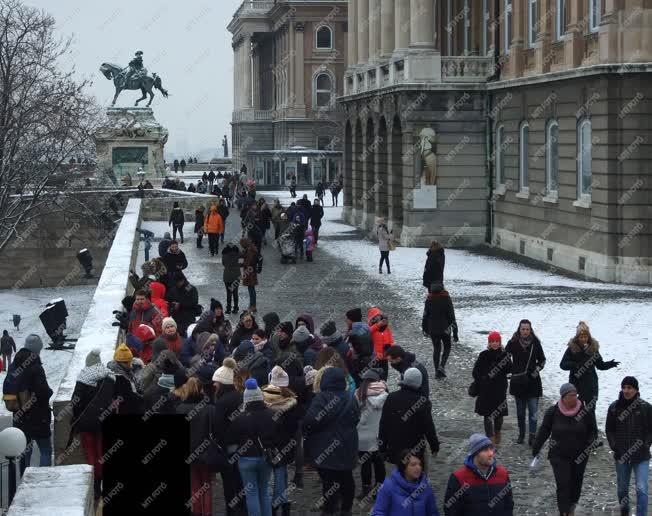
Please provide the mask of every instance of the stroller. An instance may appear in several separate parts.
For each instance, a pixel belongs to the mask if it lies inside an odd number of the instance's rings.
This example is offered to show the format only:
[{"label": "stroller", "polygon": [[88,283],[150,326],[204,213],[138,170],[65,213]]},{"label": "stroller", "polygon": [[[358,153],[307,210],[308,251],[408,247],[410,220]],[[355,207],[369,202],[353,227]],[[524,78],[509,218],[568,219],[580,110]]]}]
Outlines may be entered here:
[{"label": "stroller", "polygon": [[278,243],[278,248],[281,254],[281,263],[284,264],[291,263],[296,264],[296,258],[295,237],[289,230],[280,235],[277,241]]}]

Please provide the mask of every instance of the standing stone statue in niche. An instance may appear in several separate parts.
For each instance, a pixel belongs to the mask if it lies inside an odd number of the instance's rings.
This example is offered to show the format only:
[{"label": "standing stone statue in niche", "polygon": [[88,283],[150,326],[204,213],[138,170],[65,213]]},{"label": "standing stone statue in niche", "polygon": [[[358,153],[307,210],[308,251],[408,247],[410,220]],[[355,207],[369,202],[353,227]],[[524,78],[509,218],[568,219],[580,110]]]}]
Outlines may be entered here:
[{"label": "standing stone statue in niche", "polygon": [[434,148],[436,134],[434,130],[428,127],[421,130],[419,134],[421,157],[421,163],[422,167],[421,174],[421,185],[437,185],[437,160]]}]

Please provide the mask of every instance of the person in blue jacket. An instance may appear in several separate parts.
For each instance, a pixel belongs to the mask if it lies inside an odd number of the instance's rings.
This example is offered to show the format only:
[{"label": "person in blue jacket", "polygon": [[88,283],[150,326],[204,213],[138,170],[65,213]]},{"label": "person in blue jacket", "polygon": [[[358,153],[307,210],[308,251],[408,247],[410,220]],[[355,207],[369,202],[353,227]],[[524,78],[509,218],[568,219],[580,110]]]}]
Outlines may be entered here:
[{"label": "person in blue jacket", "polygon": [[371,515],[376,516],[439,516],[435,495],[429,483],[428,478],[423,470],[422,460],[410,450],[404,450],[400,455],[398,466],[384,482],[379,490]]}]

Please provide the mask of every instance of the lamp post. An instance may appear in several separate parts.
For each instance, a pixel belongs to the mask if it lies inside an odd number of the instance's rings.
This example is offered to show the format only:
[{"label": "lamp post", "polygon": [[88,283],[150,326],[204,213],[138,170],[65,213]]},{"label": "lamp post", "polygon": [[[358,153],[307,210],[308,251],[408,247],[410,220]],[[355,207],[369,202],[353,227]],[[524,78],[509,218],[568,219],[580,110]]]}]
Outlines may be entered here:
[{"label": "lamp post", "polygon": [[9,460],[9,470],[8,501],[10,506],[12,502],[16,491],[17,484],[16,467],[16,458],[20,456],[25,450],[27,443],[25,435],[19,428],[13,427],[8,427],[0,432],[0,454],[4,455]]}]

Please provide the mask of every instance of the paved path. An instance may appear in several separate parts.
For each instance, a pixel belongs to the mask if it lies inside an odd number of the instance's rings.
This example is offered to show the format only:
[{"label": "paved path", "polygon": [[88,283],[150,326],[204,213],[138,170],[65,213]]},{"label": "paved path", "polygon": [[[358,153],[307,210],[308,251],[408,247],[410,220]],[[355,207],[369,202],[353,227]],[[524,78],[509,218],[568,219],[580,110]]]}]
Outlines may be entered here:
[{"label": "paved path", "polygon": [[[432,366],[431,342],[420,334],[420,314],[407,310],[403,301],[382,282],[386,276],[372,275],[359,267],[348,265],[328,252],[328,237],[324,237],[313,263],[299,261],[296,265],[281,265],[277,251],[269,246],[263,248],[264,270],[259,276],[258,297],[258,311],[260,316],[269,311],[276,311],[282,320],[295,320],[297,314],[307,311],[313,315],[317,326],[330,318],[336,321],[339,331],[344,328],[344,313],[351,308],[361,305],[364,313],[370,305],[379,305],[389,317],[396,341],[415,354],[431,373],[431,397],[435,422],[441,443],[439,456],[429,462],[429,476],[441,510],[448,475],[464,461],[468,437],[472,432],[483,432],[482,418],[473,413],[474,400],[466,394],[475,354],[461,344],[454,345],[447,369],[448,379],[435,381]],[[527,445],[514,445],[517,432],[513,399],[509,399],[509,414],[503,427],[503,443],[498,453],[498,460],[510,470],[516,501],[515,515],[530,515],[557,514],[554,482],[549,464],[545,460],[534,478],[529,472],[530,453]],[[581,501],[576,514],[619,514],[615,497],[615,471],[607,448],[603,447],[590,458]],[[198,287],[201,301],[205,303],[211,296],[224,301],[221,261],[211,257],[206,246],[200,250],[195,248],[194,239],[187,239],[183,249],[190,263],[189,279]],[[307,472],[304,489],[292,492],[293,514],[316,514],[315,502],[321,497],[320,485],[316,473]],[[227,238],[239,238],[239,216],[234,209],[227,223]],[[216,514],[225,514],[220,480],[216,492]],[[364,504],[354,506],[354,514],[368,514],[372,506]],[[554,402],[550,399],[541,399],[539,422],[544,410]],[[247,307],[247,293],[241,289],[241,308]],[[396,375],[390,372],[390,390],[396,389]],[[356,493],[360,486],[359,473],[355,471]],[[348,233],[346,238],[362,238],[362,234]],[[162,228],[157,225],[159,235]]]}]

